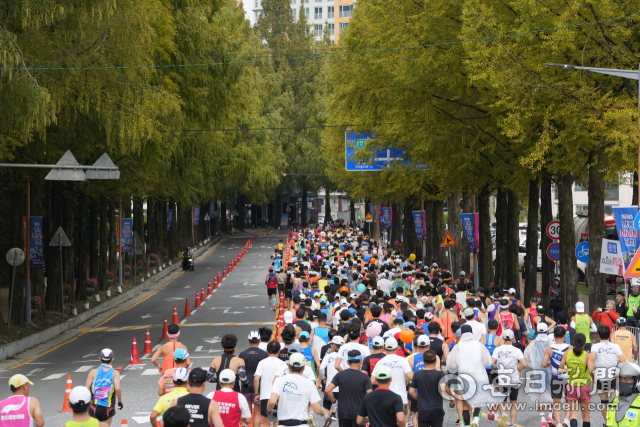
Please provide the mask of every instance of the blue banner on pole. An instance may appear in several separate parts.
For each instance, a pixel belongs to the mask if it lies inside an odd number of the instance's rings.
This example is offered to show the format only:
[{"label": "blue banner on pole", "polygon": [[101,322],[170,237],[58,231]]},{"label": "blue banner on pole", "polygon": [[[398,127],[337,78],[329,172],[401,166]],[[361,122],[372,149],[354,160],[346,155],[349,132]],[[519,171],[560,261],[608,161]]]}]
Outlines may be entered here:
[{"label": "blue banner on pole", "polygon": [[387,230],[391,229],[392,215],[391,211],[391,207],[382,207],[382,221],[384,224],[384,229]]},{"label": "blue banner on pole", "polygon": [[194,225],[197,226],[199,225],[200,211],[200,206],[195,206],[194,211],[193,217]]},{"label": "blue banner on pole", "polygon": [[420,241],[425,239],[425,224],[424,211],[412,211],[412,215],[413,217],[416,235],[416,240]]},{"label": "blue banner on pole", "polygon": [[280,224],[282,229],[287,229],[288,227],[288,215],[287,213],[283,213],[282,215],[281,213],[281,224]]},{"label": "blue banner on pole", "polygon": [[121,251],[124,253],[132,253],[133,230],[132,229],[132,218],[126,219],[123,218],[121,221],[122,226],[121,237]]},{"label": "blue banner on pole", "polygon": [[44,248],[43,240],[42,217],[31,217],[30,253],[30,268],[37,269],[43,268],[44,260],[44,256],[43,252]]},{"label": "blue banner on pole", "polygon": [[211,202],[209,208],[209,215],[211,219],[213,218],[215,213],[216,204],[215,202]]},{"label": "blue banner on pole", "polygon": [[625,269],[626,270],[634,256],[638,248],[639,241],[638,236],[638,230],[634,229],[634,220],[638,212],[638,207],[613,207],[613,213],[620,242]]},{"label": "blue banner on pole", "polygon": [[475,228],[474,213],[461,213],[459,215],[461,219],[468,241],[468,248],[470,253],[475,253]]},{"label": "blue banner on pole", "polygon": [[173,221],[173,214],[174,210],[172,209],[168,209],[167,218],[167,231],[170,233],[172,231]]}]

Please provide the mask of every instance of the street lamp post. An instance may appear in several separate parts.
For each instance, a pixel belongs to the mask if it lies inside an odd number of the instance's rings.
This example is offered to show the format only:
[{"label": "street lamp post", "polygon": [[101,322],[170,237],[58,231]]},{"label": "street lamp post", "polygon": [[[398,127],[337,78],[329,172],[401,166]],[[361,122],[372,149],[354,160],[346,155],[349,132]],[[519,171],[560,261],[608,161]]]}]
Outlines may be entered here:
[{"label": "street lamp post", "polygon": [[[577,66],[568,64],[546,63],[545,65],[553,67],[558,67],[564,70],[581,70],[585,71],[631,79],[638,81],[638,106],[640,109],[640,65],[638,70],[627,70],[617,69],[601,68]],[[638,146],[638,173],[640,177],[640,117],[639,115],[638,126],[638,132],[639,137]],[[640,203],[640,186],[639,184],[637,190],[639,203]]]}]

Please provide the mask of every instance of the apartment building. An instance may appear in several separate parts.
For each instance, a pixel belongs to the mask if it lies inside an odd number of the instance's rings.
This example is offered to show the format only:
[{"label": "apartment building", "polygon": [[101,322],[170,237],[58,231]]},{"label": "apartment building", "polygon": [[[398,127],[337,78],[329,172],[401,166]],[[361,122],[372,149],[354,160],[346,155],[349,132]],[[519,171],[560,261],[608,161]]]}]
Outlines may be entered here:
[{"label": "apartment building", "polygon": [[[289,0],[292,15],[297,19],[302,8],[317,40],[322,38],[325,27],[329,29],[332,43],[337,43],[342,33],[348,26],[353,13],[354,4],[354,0]],[[250,20],[251,26],[254,26],[263,13],[261,0],[242,0],[246,18]]]},{"label": "apartment building", "polygon": [[[632,185],[633,176],[630,174],[625,174],[621,176],[619,183],[605,183],[605,194],[604,209],[605,215],[613,214],[612,208],[615,206],[631,206],[634,190]],[[572,198],[573,196],[573,211],[574,215],[580,212],[588,212],[588,182],[586,179],[581,182],[575,182],[573,185]],[[554,218],[557,218],[558,212],[558,188],[554,184],[552,192],[553,203],[552,210]]]}]

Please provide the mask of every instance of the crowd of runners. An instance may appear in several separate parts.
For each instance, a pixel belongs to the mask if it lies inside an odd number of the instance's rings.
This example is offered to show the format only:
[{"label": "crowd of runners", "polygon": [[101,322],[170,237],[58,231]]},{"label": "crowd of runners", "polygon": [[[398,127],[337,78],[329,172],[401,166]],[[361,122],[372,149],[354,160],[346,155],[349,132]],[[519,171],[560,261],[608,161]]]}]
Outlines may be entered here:
[{"label": "crowd of runners", "polygon": [[[577,427],[580,417],[584,427],[589,427],[591,411],[601,411],[606,426],[640,426],[640,368],[635,362],[639,354],[634,334],[627,325],[637,325],[639,286],[632,286],[629,298],[622,292],[589,315],[581,301],[569,312],[541,306],[538,296],[524,302],[517,299],[515,289],[475,289],[463,270],[454,276],[445,266],[418,261],[413,253],[408,258],[385,248],[358,229],[330,227],[292,231],[288,240],[278,242],[265,282],[270,310],[279,311],[280,296],[284,296],[283,322],[274,329],[264,327],[247,335],[248,348],[237,354],[239,338],[231,333],[221,338],[223,354],[214,359],[208,369],[192,368],[188,350],[180,341],[180,325],[172,324],[168,327],[169,341],[157,349],[151,360],[159,368],[158,400],[150,415],[151,426],[190,427],[253,425],[315,426],[313,413],[325,418],[324,427],[336,422],[341,427],[368,425],[372,427],[405,426],[438,427],[444,423],[446,405],[457,413],[456,426],[515,425],[520,411],[538,412],[541,426]],[[112,366],[113,352],[105,348],[100,354],[100,366],[89,373],[85,386],[75,387],[68,398],[74,414],[67,427],[109,427],[117,406],[123,408],[119,374]],[[30,382],[24,375],[14,375],[9,382],[13,396],[0,402],[0,425],[11,427],[44,426],[37,399],[28,397]],[[204,395],[207,384],[215,384],[216,391]],[[551,291],[556,298],[559,278]]]}]

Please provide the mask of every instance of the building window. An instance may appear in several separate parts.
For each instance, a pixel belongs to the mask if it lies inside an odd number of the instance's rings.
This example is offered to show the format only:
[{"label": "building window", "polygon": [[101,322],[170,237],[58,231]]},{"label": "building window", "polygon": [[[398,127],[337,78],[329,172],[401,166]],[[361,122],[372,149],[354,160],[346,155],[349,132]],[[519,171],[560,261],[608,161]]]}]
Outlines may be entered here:
[{"label": "building window", "polygon": [[323,34],[323,25],[321,24],[316,24],[315,27],[315,36],[317,37],[321,37]]},{"label": "building window", "polygon": [[[604,208],[604,214],[607,215],[613,215],[613,209],[612,211],[613,206],[611,205],[605,205]],[[615,238],[612,240],[616,240]],[[616,236],[617,238],[617,235]]]},{"label": "building window", "polygon": [[618,201],[619,199],[619,188],[618,184],[605,183],[605,201]]},{"label": "building window", "polygon": [[335,24],[333,23],[329,23],[331,24],[327,24],[327,27],[331,36],[333,36],[335,32]]},{"label": "building window", "polygon": [[588,211],[588,205],[575,205],[575,211],[576,213],[580,213],[582,212],[587,213]]},{"label": "building window", "polygon": [[258,8],[259,6],[259,0],[254,0],[254,8]]},{"label": "building window", "polygon": [[293,5],[296,4],[296,0],[291,0],[291,4]]},{"label": "building window", "polygon": [[310,14],[310,10],[309,8],[305,8],[305,14],[307,19],[309,19]]},{"label": "building window", "polygon": [[334,18],[334,6],[329,6],[327,9],[328,15],[327,13],[327,18],[332,19],[330,18]]},{"label": "building window", "polygon": [[339,6],[339,17],[344,18],[350,18],[352,15],[353,6],[352,5],[349,5],[345,6]]},{"label": "building window", "polygon": [[342,34],[344,29],[348,27],[349,23],[347,22],[343,22],[345,23],[339,23],[339,34]]},{"label": "building window", "polygon": [[575,191],[588,191],[588,184],[586,181],[583,183],[576,182],[575,187]]},{"label": "building window", "polygon": [[314,9],[314,19],[322,19],[322,7],[317,7],[315,8]]}]

